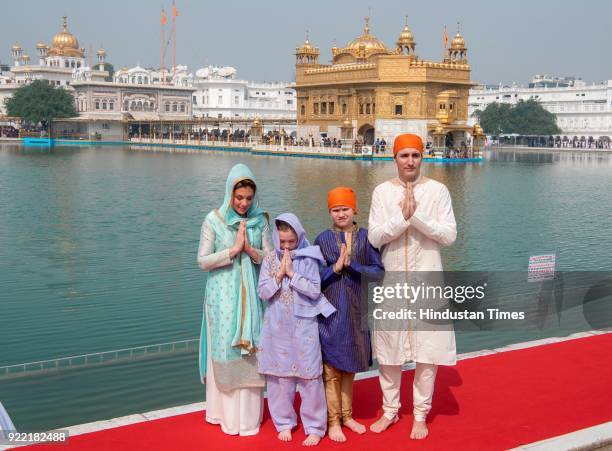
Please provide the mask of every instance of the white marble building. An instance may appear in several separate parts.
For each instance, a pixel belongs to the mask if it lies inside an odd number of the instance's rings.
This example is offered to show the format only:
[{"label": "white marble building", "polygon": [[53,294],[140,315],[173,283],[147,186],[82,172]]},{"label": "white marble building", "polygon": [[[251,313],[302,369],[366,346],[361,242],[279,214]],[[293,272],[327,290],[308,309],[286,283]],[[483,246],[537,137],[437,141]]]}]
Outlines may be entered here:
[{"label": "white marble building", "polygon": [[609,141],[612,136],[612,80],[608,80],[601,83],[588,84],[581,80],[570,78],[555,78],[543,76],[536,76],[528,86],[479,86],[470,90],[468,105],[468,112],[471,122],[477,122],[473,112],[477,110],[483,110],[492,102],[515,104],[522,100],[535,99],[547,110],[557,116],[557,124],[561,130],[560,139],[567,141],[577,140],[581,141],[598,140]]},{"label": "white marble building", "polygon": [[40,41],[36,47],[38,62],[33,62],[29,54],[25,53],[23,48],[17,43],[10,48],[13,59],[13,65],[8,73],[3,73],[0,79],[0,115],[6,115],[5,101],[20,87],[35,80],[46,80],[54,85],[69,89],[71,83],[77,80],[104,81],[109,74],[104,69],[106,53],[103,49],[99,49],[96,55],[96,67],[87,67],[85,56],[85,49],[79,46],[78,39],[67,30],[67,17],[63,17],[63,29],[52,38],[51,47]]},{"label": "white marble building", "polygon": [[[221,119],[263,119],[265,131],[275,125],[265,119],[281,119],[296,120],[295,92],[292,83],[259,83],[236,79],[236,69],[229,67],[204,67],[191,74],[186,66],[182,65],[164,70],[147,68],[138,65],[131,68],[122,68],[115,71],[110,82],[109,73],[104,70],[107,55],[104,49],[96,51],[94,67],[88,67],[84,48],[80,47],[77,38],[68,31],[67,18],[63,17],[63,30],[53,37],[51,47],[41,42],[37,45],[38,63],[33,63],[18,43],[11,48],[14,61],[9,71],[0,73],[0,116],[6,115],[5,102],[18,88],[35,80],[45,80],[70,92],[75,97],[75,106],[79,116],[72,121],[72,126],[68,130],[76,134],[99,135],[106,139],[118,139],[123,131],[122,120],[182,120],[198,117]],[[285,126],[285,131],[289,133],[295,130],[295,126]]]},{"label": "white marble building", "polygon": [[[284,82],[272,83],[241,80],[236,78],[236,69],[232,67],[218,67],[210,66],[198,69],[194,74],[189,72],[187,66],[181,65],[176,67],[176,74],[173,69],[166,70],[163,76],[167,84],[183,87],[191,87],[195,89],[192,98],[192,108],[194,117],[204,117],[224,119],[253,119],[258,118],[296,119],[296,96],[292,83]],[[126,83],[142,85],[161,84],[162,76],[160,69],[147,69],[138,65],[132,68],[123,68],[115,72],[113,80],[117,83]]]}]

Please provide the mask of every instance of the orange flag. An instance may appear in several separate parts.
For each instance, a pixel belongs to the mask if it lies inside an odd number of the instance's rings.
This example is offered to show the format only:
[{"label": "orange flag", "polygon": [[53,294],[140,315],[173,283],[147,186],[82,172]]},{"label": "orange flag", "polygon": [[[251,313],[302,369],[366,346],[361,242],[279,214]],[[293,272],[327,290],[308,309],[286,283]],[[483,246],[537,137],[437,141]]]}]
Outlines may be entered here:
[{"label": "orange flag", "polygon": [[444,34],[443,38],[444,44],[444,49],[448,48],[447,47],[448,39],[446,26],[444,29]]},{"label": "orange flag", "polygon": [[178,10],[177,10],[174,2],[174,0],[172,4],[173,12],[173,17],[177,17],[179,14],[178,15]]},{"label": "orange flag", "polygon": [[165,11],[162,7],[162,9],[161,24],[164,25],[167,23],[167,20],[166,16]]}]

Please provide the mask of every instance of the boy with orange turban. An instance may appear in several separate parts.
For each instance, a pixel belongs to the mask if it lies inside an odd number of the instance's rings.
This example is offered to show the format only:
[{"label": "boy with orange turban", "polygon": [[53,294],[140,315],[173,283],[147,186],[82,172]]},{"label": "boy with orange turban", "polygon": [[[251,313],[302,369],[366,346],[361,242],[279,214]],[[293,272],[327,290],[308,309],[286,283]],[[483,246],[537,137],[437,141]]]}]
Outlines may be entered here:
[{"label": "boy with orange turban", "polygon": [[326,263],[321,272],[321,290],[325,296],[336,309],[335,313],[326,318],[319,316],[319,331],[323,360],[323,379],[325,387],[328,412],[328,434],[331,439],[338,442],[347,441],[342,429],[342,425],[359,434],[365,433],[365,427],[352,418],[352,387],[355,373],[367,370],[371,364],[371,350],[369,330],[367,324],[367,296],[363,295],[367,279],[381,279],[384,273],[379,252],[369,244],[367,230],[359,227],[354,220],[357,209],[357,201],[355,193],[351,188],[337,187],[328,192],[328,209],[334,226],[318,235],[314,243],[320,247]]},{"label": "boy with orange turban", "polygon": [[[441,245],[447,246],[452,245],[456,238],[457,232],[450,194],[444,184],[420,175],[423,149],[423,142],[419,136],[412,134],[402,134],[395,139],[393,150],[398,176],[377,186],[373,193],[369,218],[369,239],[371,244],[382,251],[382,260],[386,270],[385,283],[392,284],[391,277],[402,273],[404,279],[409,273],[442,271],[442,261],[439,249]],[[416,362],[413,390],[413,424],[410,438],[423,440],[427,435],[426,417],[431,408],[437,365],[454,365],[456,361],[456,346],[452,325],[425,330],[398,327],[393,330],[383,330],[374,321],[373,342],[373,352],[379,364],[380,383],[383,394],[383,416],[369,427],[374,432],[382,432],[398,420],[400,404],[401,365],[409,361]]]}]

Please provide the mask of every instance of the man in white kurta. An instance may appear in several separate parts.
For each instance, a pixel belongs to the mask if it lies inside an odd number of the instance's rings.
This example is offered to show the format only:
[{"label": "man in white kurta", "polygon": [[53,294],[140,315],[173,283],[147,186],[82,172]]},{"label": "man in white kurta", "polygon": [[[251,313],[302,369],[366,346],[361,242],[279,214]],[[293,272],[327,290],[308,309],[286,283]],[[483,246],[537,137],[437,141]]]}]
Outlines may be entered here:
[{"label": "man in white kurta", "polygon": [[[372,245],[381,250],[383,264],[387,272],[442,271],[442,266],[439,245],[452,245],[456,238],[456,225],[449,192],[444,184],[420,175],[423,150],[423,145],[419,136],[406,134],[397,137],[394,146],[394,156],[399,176],[377,186],[373,193],[369,219],[369,239]],[[456,351],[454,331],[451,326],[445,330],[373,330],[373,352],[380,366],[380,382],[383,393],[383,416],[370,427],[373,432],[381,432],[397,421],[400,402],[401,365],[409,361],[416,362],[413,390],[414,408],[414,421],[410,438],[421,439],[427,437],[426,417],[431,408],[437,365],[454,365],[456,361]]]}]

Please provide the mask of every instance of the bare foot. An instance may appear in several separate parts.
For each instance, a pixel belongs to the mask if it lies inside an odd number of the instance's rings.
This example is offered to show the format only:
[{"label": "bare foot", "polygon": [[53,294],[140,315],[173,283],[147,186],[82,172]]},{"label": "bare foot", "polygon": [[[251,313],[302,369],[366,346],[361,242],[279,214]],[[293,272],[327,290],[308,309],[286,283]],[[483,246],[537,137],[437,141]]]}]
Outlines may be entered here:
[{"label": "bare foot", "polygon": [[342,425],[332,425],[334,426],[329,426],[328,431],[328,435],[331,440],[337,442],[344,442],[346,441],[346,437],[342,431],[341,426]]},{"label": "bare foot", "polygon": [[376,433],[380,433],[384,432],[387,428],[398,421],[399,421],[399,419],[396,414],[396,416],[391,420],[389,419],[384,415],[369,427],[371,431]]},{"label": "bare foot", "polygon": [[420,421],[414,420],[412,430],[410,436],[411,439],[423,439],[427,437],[428,433],[428,429],[425,421]]},{"label": "bare foot", "polygon": [[321,439],[321,437],[315,434],[309,434],[303,442],[302,445],[307,446],[317,446]]},{"label": "bare foot", "polygon": [[281,431],[278,435],[278,439],[282,441],[287,442],[292,440],[292,434],[290,429],[288,429]]},{"label": "bare foot", "polygon": [[359,423],[352,418],[349,418],[343,422],[344,425],[352,431],[358,434],[362,434],[366,432],[366,427],[362,424]]}]

